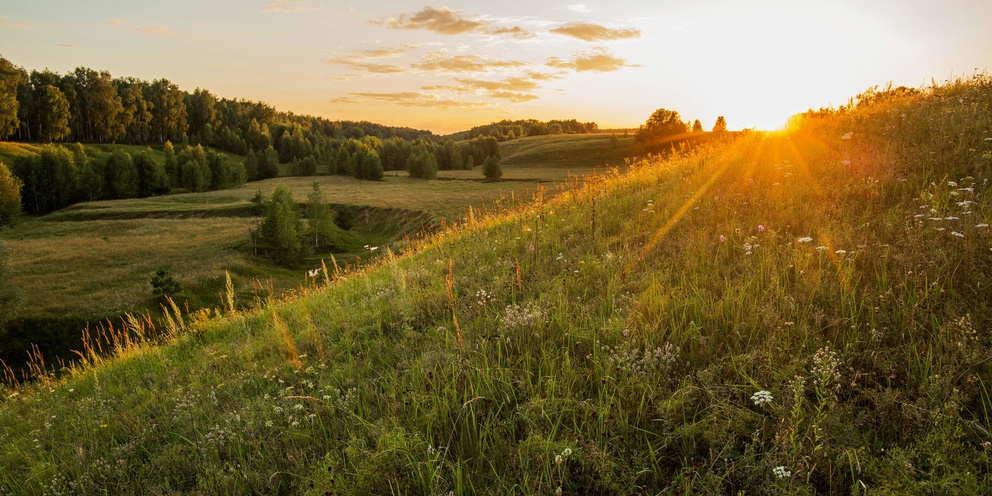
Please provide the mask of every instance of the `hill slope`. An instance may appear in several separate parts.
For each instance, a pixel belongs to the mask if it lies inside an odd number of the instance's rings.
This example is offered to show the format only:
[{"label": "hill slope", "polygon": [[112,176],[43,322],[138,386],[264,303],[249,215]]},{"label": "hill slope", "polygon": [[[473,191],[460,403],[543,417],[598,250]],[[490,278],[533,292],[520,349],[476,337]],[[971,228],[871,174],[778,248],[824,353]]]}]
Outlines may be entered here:
[{"label": "hill slope", "polygon": [[9,391],[0,412],[0,486],[12,494],[64,493],[547,494],[647,494],[977,493],[991,485],[992,401],[989,397],[992,251],[988,224],[992,211],[988,182],[992,160],[992,80],[981,77],[920,93],[865,94],[858,108],[809,118],[788,133],[753,136],[671,161],[643,163],[621,176],[590,180],[569,194],[502,218],[476,221],[408,255],[335,280],[296,299],[250,314],[230,314],[196,322],[158,347],[121,341],[118,357],[93,364],[67,379]]}]

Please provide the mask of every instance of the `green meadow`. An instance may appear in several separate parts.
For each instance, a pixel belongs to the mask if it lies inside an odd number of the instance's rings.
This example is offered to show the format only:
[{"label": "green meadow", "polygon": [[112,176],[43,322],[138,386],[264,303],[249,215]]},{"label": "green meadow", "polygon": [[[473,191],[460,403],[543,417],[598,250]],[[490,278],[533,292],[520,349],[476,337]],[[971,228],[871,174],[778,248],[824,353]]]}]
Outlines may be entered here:
[{"label": "green meadow", "polygon": [[[17,275],[13,282],[25,290],[27,300],[5,346],[8,358],[27,357],[23,352],[33,342],[66,357],[71,347],[78,347],[83,326],[129,313],[161,315],[161,301],[150,292],[149,277],[160,267],[165,267],[184,289],[174,297],[178,303],[193,310],[216,307],[228,273],[241,300],[246,306],[259,297],[277,296],[305,284],[305,271],[333,264],[332,258],[343,267],[362,263],[383,253],[370,251],[365,245],[402,250],[410,241],[460,219],[473,207],[475,212],[500,211],[530,200],[537,193],[552,195],[559,186],[583,174],[608,171],[607,162],[623,165],[624,154],[632,153],[629,138],[624,147],[610,148],[588,158],[577,173],[560,164],[521,160],[505,167],[506,181],[485,183],[479,168],[472,171],[445,171],[441,180],[426,181],[407,177],[406,173],[393,172],[381,181],[362,181],[346,176],[283,177],[244,184],[237,188],[200,193],[184,193],[145,198],[80,203],[44,216],[23,218],[15,227],[0,234],[12,252],[11,264]],[[283,268],[253,253],[248,232],[259,223],[251,201],[258,191],[267,196],[280,184],[287,186],[301,205],[317,181],[328,202],[339,212],[347,210],[353,219],[352,235],[329,252],[317,253],[297,270]],[[0,154],[6,160],[20,153],[36,153],[41,146],[2,142]],[[544,146],[570,148],[573,143],[587,143],[585,136],[561,136],[542,139]],[[113,153],[111,145],[84,145],[89,156]],[[164,155],[157,149],[152,157],[164,162]],[[127,152],[141,151],[144,147],[126,146]]]},{"label": "green meadow", "polygon": [[[243,310],[230,292],[216,309],[191,315],[174,307],[154,337],[137,317],[110,333],[110,350],[80,349],[83,360],[58,377],[35,359],[35,381],[0,389],[0,485],[7,494],[983,494],[992,486],[992,337],[992,252],[990,176],[992,162],[992,82],[986,75],[918,91],[868,91],[844,109],[807,115],[782,132],[750,134],[674,157],[638,161],[625,170],[565,182],[559,192],[489,216],[477,214],[352,271],[331,271],[286,299],[266,298],[258,308]],[[6,234],[15,253],[20,241]]]}]

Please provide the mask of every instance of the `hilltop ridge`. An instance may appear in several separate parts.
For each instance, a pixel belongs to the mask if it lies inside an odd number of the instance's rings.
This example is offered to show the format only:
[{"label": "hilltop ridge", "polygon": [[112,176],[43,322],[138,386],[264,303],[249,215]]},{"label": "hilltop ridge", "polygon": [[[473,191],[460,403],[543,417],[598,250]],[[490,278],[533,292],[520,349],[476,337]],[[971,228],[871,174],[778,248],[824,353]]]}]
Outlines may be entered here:
[{"label": "hilltop ridge", "polygon": [[19,494],[165,493],[364,494],[685,494],[976,493],[992,485],[992,404],[987,379],[992,371],[989,177],[992,166],[992,79],[984,75],[921,91],[868,91],[851,107],[799,116],[785,132],[746,135],[663,161],[657,157],[636,163],[626,172],[588,178],[560,195],[496,217],[471,217],[408,253],[352,273],[327,272],[297,296],[247,314],[224,309],[173,319],[161,345],[133,337],[146,327],[137,321],[117,338],[117,357],[93,355],[67,378],[1,390],[0,492]]}]

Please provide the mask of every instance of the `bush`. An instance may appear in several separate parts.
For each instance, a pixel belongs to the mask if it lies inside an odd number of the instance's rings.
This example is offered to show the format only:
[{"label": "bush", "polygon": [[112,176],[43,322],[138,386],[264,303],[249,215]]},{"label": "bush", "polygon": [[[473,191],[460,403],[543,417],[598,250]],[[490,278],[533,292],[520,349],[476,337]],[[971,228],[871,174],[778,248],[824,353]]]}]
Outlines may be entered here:
[{"label": "bush", "polygon": [[407,170],[410,177],[425,179],[432,179],[436,177],[438,168],[438,164],[433,154],[422,150],[418,150],[411,155],[407,161]]},{"label": "bush", "polygon": [[483,163],[483,173],[487,181],[493,182],[498,181],[501,179],[503,172],[499,159],[494,156],[488,156]]}]

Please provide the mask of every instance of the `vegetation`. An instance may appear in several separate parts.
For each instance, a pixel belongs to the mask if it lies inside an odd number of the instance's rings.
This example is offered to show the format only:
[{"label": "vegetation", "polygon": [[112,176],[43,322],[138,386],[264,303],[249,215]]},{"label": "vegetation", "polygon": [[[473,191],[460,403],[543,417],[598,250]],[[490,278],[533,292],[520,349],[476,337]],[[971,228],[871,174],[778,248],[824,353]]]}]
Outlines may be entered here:
[{"label": "vegetation", "polygon": [[110,334],[117,357],[103,358],[86,348],[87,361],[62,379],[45,378],[0,394],[0,486],[13,493],[334,493],[675,494],[981,493],[992,484],[990,357],[989,243],[992,79],[980,77],[911,95],[873,91],[838,111],[805,115],[785,134],[754,134],[689,154],[639,163],[627,174],[585,181],[573,190],[511,214],[467,223],[403,256],[389,256],[360,272],[331,274],[293,299],[250,312],[210,311],[216,318],[173,316],[159,343],[138,339],[148,327],[135,320]]},{"label": "vegetation", "polygon": [[23,184],[19,178],[13,176],[10,171],[4,163],[0,160],[0,229],[13,225],[17,218],[21,212],[21,191]]},{"label": "vegetation", "polygon": [[0,336],[3,336],[4,324],[16,317],[24,299],[24,295],[22,290],[12,282],[12,278],[13,274],[9,262],[9,253],[5,244],[0,239]]},{"label": "vegetation", "polygon": [[494,182],[500,180],[503,174],[502,168],[499,159],[493,156],[491,156],[486,158],[483,164],[482,171],[487,181]]}]

